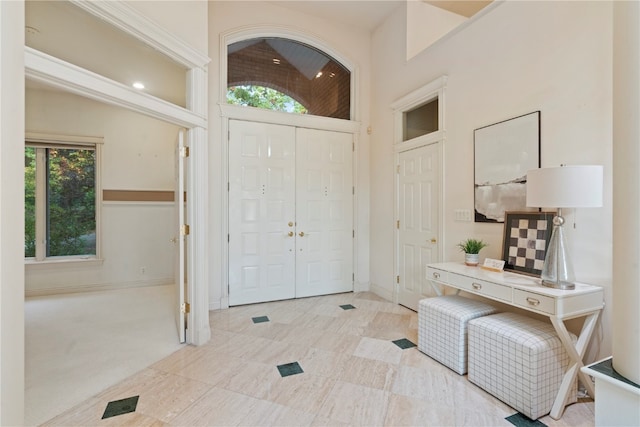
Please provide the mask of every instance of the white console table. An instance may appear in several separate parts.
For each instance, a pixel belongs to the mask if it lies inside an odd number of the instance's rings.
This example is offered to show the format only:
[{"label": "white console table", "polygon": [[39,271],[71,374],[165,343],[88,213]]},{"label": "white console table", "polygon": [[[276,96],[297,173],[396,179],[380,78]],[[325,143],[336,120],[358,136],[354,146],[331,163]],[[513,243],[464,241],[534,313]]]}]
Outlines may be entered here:
[{"label": "white console table", "polygon": [[[491,271],[476,267],[467,266],[463,263],[450,262],[444,263],[430,264],[426,266],[426,279],[430,281],[437,294],[442,295],[442,285],[477,295],[532,312],[548,316],[571,360],[550,413],[552,418],[558,419],[562,416],[571,387],[578,374],[590,396],[595,397],[595,392],[593,384],[587,375],[579,369],[584,366],[583,359],[586,349],[596,325],[598,317],[604,306],[604,293],[601,287],[577,283],[574,290],[564,290],[546,287],[540,285],[540,279],[516,273]],[[575,345],[566,327],[564,320],[585,317],[583,326]]]}]

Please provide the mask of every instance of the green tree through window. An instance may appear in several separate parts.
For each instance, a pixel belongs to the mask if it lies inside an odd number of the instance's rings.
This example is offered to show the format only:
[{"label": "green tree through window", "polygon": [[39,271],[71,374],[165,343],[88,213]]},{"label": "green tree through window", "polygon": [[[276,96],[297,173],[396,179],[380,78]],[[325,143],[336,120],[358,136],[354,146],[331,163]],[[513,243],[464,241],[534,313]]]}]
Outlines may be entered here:
[{"label": "green tree through window", "polygon": [[[25,257],[33,257],[37,258],[96,254],[96,200],[95,187],[96,153],[92,148],[75,148],[48,146],[27,146],[25,150]],[[37,234],[43,235],[44,242],[38,242]],[[45,246],[38,251],[39,243]],[[45,200],[39,201],[40,196]]]},{"label": "green tree through window", "polygon": [[227,97],[228,104],[248,106],[277,111],[293,113],[306,114],[307,110],[304,106],[291,97],[281,92],[267,87],[250,85],[244,86],[235,86],[228,88]]}]

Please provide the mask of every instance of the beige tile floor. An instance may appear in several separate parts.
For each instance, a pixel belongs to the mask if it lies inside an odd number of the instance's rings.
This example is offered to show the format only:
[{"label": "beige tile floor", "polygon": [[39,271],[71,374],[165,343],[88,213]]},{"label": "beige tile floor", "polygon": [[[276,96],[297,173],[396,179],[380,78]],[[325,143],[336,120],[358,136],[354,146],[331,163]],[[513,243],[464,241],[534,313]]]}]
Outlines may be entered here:
[{"label": "beige tile floor", "polygon": [[[141,426],[171,425],[188,426],[340,426],[345,425],[368,426],[511,426],[505,418],[514,414],[514,410],[469,382],[465,376],[460,376],[413,348],[402,350],[390,341],[405,337],[417,344],[417,314],[403,307],[387,302],[370,293],[351,293],[243,306],[209,313],[213,339],[201,347],[187,346],[44,424],[54,426],[132,425]],[[593,401],[588,400],[568,406],[561,421],[544,417],[539,420],[550,426],[590,426],[594,424]],[[138,395],[139,401],[135,412],[101,420],[108,402]],[[305,372],[282,378],[276,367],[296,360]],[[252,317],[269,316],[270,322],[253,323]],[[351,303],[357,309],[343,310],[338,306]]]}]

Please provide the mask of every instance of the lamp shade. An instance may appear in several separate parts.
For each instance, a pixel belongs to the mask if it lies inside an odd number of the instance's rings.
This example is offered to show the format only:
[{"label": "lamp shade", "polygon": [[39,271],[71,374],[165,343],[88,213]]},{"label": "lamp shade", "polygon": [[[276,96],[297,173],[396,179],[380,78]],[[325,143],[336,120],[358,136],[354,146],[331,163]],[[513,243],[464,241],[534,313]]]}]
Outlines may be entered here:
[{"label": "lamp shade", "polygon": [[570,208],[595,207],[601,207],[603,196],[603,167],[599,165],[582,165],[578,166],[564,166],[529,170],[527,175],[526,206],[533,207]]}]

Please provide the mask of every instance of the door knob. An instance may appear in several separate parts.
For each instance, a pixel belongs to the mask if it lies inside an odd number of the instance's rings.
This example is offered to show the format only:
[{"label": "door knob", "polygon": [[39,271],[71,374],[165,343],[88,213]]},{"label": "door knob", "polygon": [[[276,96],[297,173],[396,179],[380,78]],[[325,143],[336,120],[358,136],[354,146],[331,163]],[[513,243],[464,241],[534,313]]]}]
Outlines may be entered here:
[{"label": "door knob", "polygon": [[294,223],[293,222],[289,222],[288,225],[289,227],[293,227]]},{"label": "door knob", "polygon": [[437,242],[436,238],[431,238],[430,242],[433,244],[436,244]]},{"label": "door knob", "polygon": [[299,235],[301,237],[302,237],[306,234],[304,232],[300,232]]},{"label": "door knob", "polygon": [[288,236],[291,237],[295,236],[294,235],[294,233],[295,232],[292,231],[288,232]]}]

